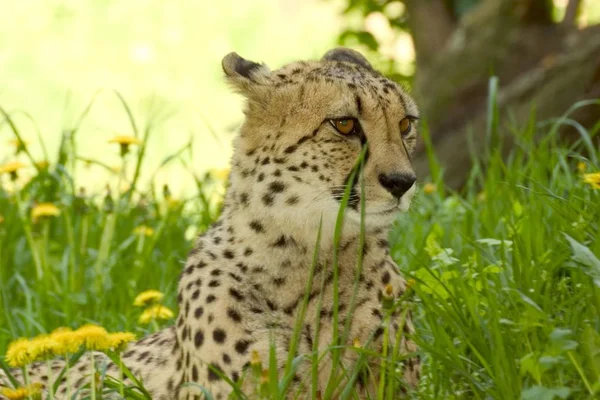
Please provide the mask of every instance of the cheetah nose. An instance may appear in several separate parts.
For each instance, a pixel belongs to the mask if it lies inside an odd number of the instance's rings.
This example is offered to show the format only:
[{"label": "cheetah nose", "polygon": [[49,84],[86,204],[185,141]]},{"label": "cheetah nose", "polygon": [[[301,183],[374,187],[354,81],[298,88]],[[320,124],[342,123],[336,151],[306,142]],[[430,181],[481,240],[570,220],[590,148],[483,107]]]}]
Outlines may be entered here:
[{"label": "cheetah nose", "polygon": [[393,173],[389,174],[379,174],[378,179],[382,186],[395,197],[398,199],[412,187],[416,180],[416,177],[414,173]]}]

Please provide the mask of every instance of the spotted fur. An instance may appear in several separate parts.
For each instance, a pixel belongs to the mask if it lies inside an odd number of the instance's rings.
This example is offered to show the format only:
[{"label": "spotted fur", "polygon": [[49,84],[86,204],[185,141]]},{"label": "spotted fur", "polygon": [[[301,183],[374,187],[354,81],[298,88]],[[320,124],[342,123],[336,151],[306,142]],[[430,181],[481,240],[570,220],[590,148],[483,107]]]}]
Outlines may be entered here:
[{"label": "spotted fur", "polygon": [[[310,354],[316,339],[322,352],[332,343],[333,283],[332,261],[335,222],[343,191],[363,146],[368,147],[362,175],[353,181],[349,204],[346,211],[339,256],[339,297],[340,327],[351,318],[348,346],[354,339],[364,344],[373,335],[375,351],[381,346],[383,314],[381,300],[386,286],[390,285],[396,299],[406,291],[405,282],[388,252],[387,233],[398,212],[407,210],[414,192],[414,176],[410,160],[416,139],[416,123],[406,135],[400,134],[399,123],[405,116],[415,120],[418,112],[414,102],[399,85],[381,75],[359,53],[346,49],[334,49],[321,60],[295,62],[273,72],[264,65],[246,60],[233,53],[224,58],[223,66],[228,82],[247,99],[245,110],[246,119],[236,140],[228,191],[221,217],[199,240],[188,258],[180,278],[178,292],[179,312],[176,325],[131,345],[125,354],[125,364],[142,378],[155,399],[200,399],[200,391],[181,385],[193,381],[210,390],[217,399],[225,399],[232,389],[222,376],[238,381],[245,375],[253,350],[267,363],[270,346],[274,344],[279,367],[283,369],[311,267],[318,229],[322,225],[322,242],[297,354]],[[355,280],[360,228],[360,205],[364,202],[366,209],[363,271],[360,275],[354,313],[348,315]],[[408,321],[392,320],[390,340],[401,337],[400,349],[405,353],[413,353],[417,348],[406,336],[414,331],[409,313]],[[343,117],[355,118],[359,129],[350,137],[336,131],[329,120]],[[408,388],[418,382],[418,360],[408,357],[402,374]],[[310,367],[306,361],[298,368],[294,382],[297,390],[307,390]],[[319,390],[324,389],[329,373],[330,358],[325,357],[319,375]],[[33,368],[33,381],[48,382],[45,367],[40,365]],[[70,382],[77,384],[86,370],[86,361],[74,369]],[[341,361],[349,365],[355,361],[357,353],[348,351]],[[369,391],[368,384],[359,379],[359,389]],[[59,398],[67,389],[64,383],[59,390]],[[360,181],[364,182],[364,197],[360,190]]]}]

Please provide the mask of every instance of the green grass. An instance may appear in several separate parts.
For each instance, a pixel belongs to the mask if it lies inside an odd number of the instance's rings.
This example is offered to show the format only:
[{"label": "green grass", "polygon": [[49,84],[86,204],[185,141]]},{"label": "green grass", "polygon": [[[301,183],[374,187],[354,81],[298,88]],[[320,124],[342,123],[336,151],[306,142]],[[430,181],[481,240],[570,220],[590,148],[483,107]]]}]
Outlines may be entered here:
[{"label": "green grass", "polygon": [[[493,143],[475,163],[463,192],[457,194],[445,188],[443,172],[435,162],[435,149],[429,148],[432,178],[437,188],[433,193],[419,192],[409,213],[401,215],[391,234],[392,253],[406,277],[411,279],[412,306],[423,365],[421,386],[412,397],[422,399],[585,399],[600,395],[600,191],[583,182],[577,167],[582,162],[588,172],[599,172],[598,151],[594,145],[600,124],[588,132],[565,117],[543,123],[532,118],[526,126],[513,126],[497,117],[491,101],[488,140]],[[165,305],[175,309],[176,280],[193,242],[186,232],[191,226],[202,232],[218,216],[220,186],[211,175],[195,179],[198,191],[192,198],[168,202],[161,188],[139,188],[135,182],[136,172],[143,168],[144,144],[123,157],[124,171],[113,175],[110,192],[80,195],[75,167],[79,168],[75,146],[63,140],[61,163],[39,170],[28,184],[5,176],[0,191],[0,296],[0,355],[12,339],[22,336],[30,337],[63,326],[77,327],[90,321],[114,331],[129,330],[141,336],[158,328],[137,323],[140,311],[131,305],[138,292],[154,288],[166,293]],[[266,383],[256,385],[263,398],[276,398],[286,390],[300,359],[289,357],[284,376],[277,376],[274,360],[262,360],[267,372]],[[387,380],[379,383],[378,398],[393,399],[399,363],[396,349],[389,349],[387,357],[358,349],[362,357],[379,357]],[[29,215],[35,203],[54,202],[62,214],[33,223]],[[570,146],[559,143],[558,127],[567,124],[576,126],[582,139]],[[343,373],[354,379],[358,370],[333,372],[325,398],[333,392]],[[508,157],[501,158],[502,135],[513,135],[516,144]],[[152,126],[142,127],[131,118],[133,129],[148,142]],[[185,148],[164,160],[185,163]],[[155,230],[150,236],[133,233],[142,224]],[[353,398],[349,385],[342,389],[342,398]],[[331,346],[332,357],[339,357],[339,346]],[[117,190],[123,182],[130,183],[130,190]],[[597,107],[597,102],[574,107]],[[307,355],[313,362],[323,355]],[[19,127],[13,124],[13,133],[19,134]]]}]

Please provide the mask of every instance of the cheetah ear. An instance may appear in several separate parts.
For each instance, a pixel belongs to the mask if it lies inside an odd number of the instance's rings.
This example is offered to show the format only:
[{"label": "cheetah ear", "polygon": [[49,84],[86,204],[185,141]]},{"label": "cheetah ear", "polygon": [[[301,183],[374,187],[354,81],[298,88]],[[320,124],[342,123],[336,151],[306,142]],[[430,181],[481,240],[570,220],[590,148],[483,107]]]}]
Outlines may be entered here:
[{"label": "cheetah ear", "polygon": [[340,47],[329,51],[323,56],[322,61],[341,61],[356,64],[362,67],[369,69],[373,69],[373,68],[364,56],[357,51],[348,48]]},{"label": "cheetah ear", "polygon": [[268,84],[271,72],[265,64],[261,64],[250,61],[243,58],[236,53],[232,52],[225,56],[222,61],[222,67],[227,77],[227,80],[239,91],[244,95],[249,95],[256,91],[256,87]]}]

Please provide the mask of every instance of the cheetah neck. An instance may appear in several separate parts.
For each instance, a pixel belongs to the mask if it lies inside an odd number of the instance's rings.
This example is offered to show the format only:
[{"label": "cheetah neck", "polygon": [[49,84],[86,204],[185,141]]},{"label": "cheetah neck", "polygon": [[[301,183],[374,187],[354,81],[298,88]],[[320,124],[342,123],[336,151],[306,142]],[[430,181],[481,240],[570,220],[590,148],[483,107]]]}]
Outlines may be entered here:
[{"label": "cheetah neck", "polygon": [[[220,244],[221,253],[214,256],[230,259],[240,268],[245,267],[259,273],[264,269],[278,274],[291,268],[308,271],[315,260],[315,248],[318,252],[317,264],[321,266],[331,265],[335,253],[341,265],[349,265],[348,272],[353,273],[357,260],[361,239],[359,234],[343,235],[336,250],[334,245],[333,230],[322,232],[320,241],[318,243],[318,229],[313,230],[314,235],[296,234],[292,224],[264,217],[258,219],[256,213],[243,212],[240,207],[224,207],[223,213],[216,224],[210,229],[202,239],[206,244],[205,248],[212,244]],[[389,233],[381,228],[368,233],[363,240],[362,253],[365,263],[379,262],[389,255],[387,237]],[[305,280],[305,273],[297,278]]]}]

